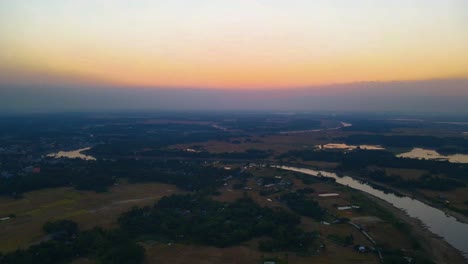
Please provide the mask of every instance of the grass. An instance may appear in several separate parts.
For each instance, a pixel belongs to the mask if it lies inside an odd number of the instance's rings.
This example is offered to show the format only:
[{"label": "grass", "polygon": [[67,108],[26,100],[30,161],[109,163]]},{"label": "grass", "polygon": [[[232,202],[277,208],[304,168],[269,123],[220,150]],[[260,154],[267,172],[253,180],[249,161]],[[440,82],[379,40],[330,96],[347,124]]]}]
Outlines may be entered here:
[{"label": "grass", "polygon": [[191,263],[212,264],[224,263],[225,264],[236,264],[240,263],[247,264],[260,264],[262,259],[274,258],[287,259],[289,264],[324,263],[322,264],[335,263],[377,263],[375,256],[371,254],[358,254],[355,250],[333,245],[327,246],[327,250],[320,255],[308,256],[299,256],[295,254],[282,252],[272,253],[266,253],[256,250],[257,240],[253,240],[243,245],[226,248],[220,248],[190,245],[157,243],[149,244],[145,244],[147,259],[146,263],[173,264]]},{"label": "grass", "polygon": [[174,185],[150,183],[144,184],[123,184],[112,187],[107,193],[99,193],[88,191],[80,191],[69,188],[48,189],[26,193],[22,199],[17,200],[10,198],[0,198],[0,211],[2,217],[13,213],[17,217],[0,222],[0,252],[6,252],[26,247],[41,240],[44,236],[42,225],[47,221],[59,219],[70,219],[76,221],[82,229],[88,229],[97,226],[109,227],[114,226],[119,215],[134,206],[141,206],[153,204],[158,199],[165,195],[169,195],[179,192]]},{"label": "grass", "polygon": [[387,175],[397,175],[401,177],[402,179],[407,180],[416,180],[420,178],[423,174],[428,173],[428,171],[415,169],[397,168],[384,168]]}]

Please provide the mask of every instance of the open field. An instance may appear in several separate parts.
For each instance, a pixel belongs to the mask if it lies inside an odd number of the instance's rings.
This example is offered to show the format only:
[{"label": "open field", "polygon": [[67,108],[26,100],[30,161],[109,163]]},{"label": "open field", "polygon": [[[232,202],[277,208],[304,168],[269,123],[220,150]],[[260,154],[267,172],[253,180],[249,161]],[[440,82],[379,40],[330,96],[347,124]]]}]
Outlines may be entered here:
[{"label": "open field", "polygon": [[305,257],[290,253],[286,257],[285,253],[263,253],[255,249],[257,240],[247,242],[244,245],[226,248],[207,247],[188,245],[155,243],[151,245],[146,245],[147,263],[176,264],[196,263],[207,264],[216,264],[220,263],[235,264],[260,264],[262,256],[267,257],[277,257],[283,259],[288,259],[289,264],[327,263],[378,263],[374,256],[369,254],[356,254],[355,250],[334,245],[330,245],[324,253],[316,256],[309,256]]},{"label": "open field", "polygon": [[0,210],[2,217],[13,214],[17,217],[0,222],[0,252],[12,251],[18,248],[24,248],[33,243],[39,242],[44,236],[42,226],[46,221],[61,219],[69,219],[77,222],[81,229],[88,229],[96,226],[113,227],[119,215],[134,206],[141,206],[150,205],[163,196],[181,192],[175,186],[166,184],[147,183],[145,184],[123,184],[110,188],[109,192],[99,193],[88,191],[80,191],[68,188],[47,189],[26,193],[22,199],[0,198]]},{"label": "open field", "polygon": [[[194,144],[184,144],[172,145],[171,148],[182,149],[186,149],[193,145],[201,145],[206,151],[215,153],[228,152],[242,152],[249,149],[272,150],[277,154],[283,153],[291,150],[300,149],[314,149],[317,144],[327,143],[332,142],[334,138],[356,133],[336,130],[334,131],[328,131],[312,132],[296,134],[277,134],[273,135],[257,136],[234,138],[230,141],[222,141],[214,140],[202,142]],[[234,142],[241,142],[239,143],[231,143]]]}]

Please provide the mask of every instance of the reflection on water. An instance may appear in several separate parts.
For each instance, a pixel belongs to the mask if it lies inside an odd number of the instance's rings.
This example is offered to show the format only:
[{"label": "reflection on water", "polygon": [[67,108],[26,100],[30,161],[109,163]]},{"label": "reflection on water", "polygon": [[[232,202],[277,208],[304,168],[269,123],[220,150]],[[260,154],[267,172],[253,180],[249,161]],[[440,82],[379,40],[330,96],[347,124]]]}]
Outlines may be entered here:
[{"label": "reflection on water", "polygon": [[422,159],[441,160],[446,160],[453,163],[468,163],[468,155],[461,154],[447,155],[442,155],[437,152],[438,151],[428,149],[418,148],[414,148],[409,152],[408,152],[397,155],[397,157],[408,158]]},{"label": "reflection on water", "polygon": [[468,248],[468,224],[460,222],[455,218],[446,214],[442,211],[438,209],[425,204],[415,199],[407,197],[400,197],[390,193],[384,193],[383,191],[375,189],[369,185],[358,181],[348,176],[339,177],[334,173],[294,167],[282,166],[275,166],[278,168],[291,171],[299,172],[314,176],[322,175],[322,176],[334,178],[337,183],[365,192],[388,202],[397,208],[404,211],[408,216],[419,219],[431,232],[442,237],[451,245],[462,252],[467,258]]},{"label": "reflection on water", "polygon": [[73,159],[77,158],[85,160],[97,160],[94,157],[80,153],[91,149],[91,147],[86,147],[88,148],[77,149],[79,150],[67,151],[60,151],[56,153],[52,153],[47,155],[47,157],[60,158],[69,158]]},{"label": "reflection on water", "polygon": [[341,143],[328,143],[330,144],[318,145],[316,146],[320,149],[340,149],[353,150],[358,148],[368,150],[382,150],[386,149],[381,146],[377,145],[349,145]]}]

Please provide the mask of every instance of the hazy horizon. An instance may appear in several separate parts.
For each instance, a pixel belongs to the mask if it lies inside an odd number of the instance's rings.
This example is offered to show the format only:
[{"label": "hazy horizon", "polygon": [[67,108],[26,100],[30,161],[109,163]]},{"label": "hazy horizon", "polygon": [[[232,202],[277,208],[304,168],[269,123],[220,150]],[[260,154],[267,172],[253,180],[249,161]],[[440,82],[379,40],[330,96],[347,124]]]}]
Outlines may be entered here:
[{"label": "hazy horizon", "polygon": [[[450,80],[441,80],[386,82],[363,82],[347,84],[340,84],[302,88],[259,90],[223,90],[195,88],[130,88],[84,86],[60,86],[54,87],[47,85],[13,86],[1,86],[0,93],[0,111],[7,112],[22,112],[41,111],[48,112],[81,111],[132,110],[232,110],[287,111],[358,111],[397,112],[468,113],[468,79],[454,79]],[[440,95],[443,90],[444,96]]]}]

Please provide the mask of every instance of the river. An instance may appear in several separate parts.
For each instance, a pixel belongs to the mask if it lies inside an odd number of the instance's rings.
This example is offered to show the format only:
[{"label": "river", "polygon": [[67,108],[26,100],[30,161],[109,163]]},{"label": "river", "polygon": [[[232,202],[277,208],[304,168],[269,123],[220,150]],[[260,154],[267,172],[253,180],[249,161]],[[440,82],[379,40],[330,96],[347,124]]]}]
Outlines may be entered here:
[{"label": "river", "polygon": [[466,259],[468,256],[468,225],[459,221],[455,218],[446,214],[442,211],[436,208],[430,206],[418,200],[410,198],[405,196],[401,197],[391,193],[385,193],[382,191],[374,188],[367,184],[363,183],[348,176],[339,177],[334,173],[309,169],[285,166],[277,166],[277,168],[292,171],[299,172],[314,176],[318,176],[318,174],[327,177],[334,178],[338,184],[344,185],[370,194],[386,201],[395,207],[405,212],[408,216],[419,219],[428,230],[446,240],[451,245],[462,252]]}]

